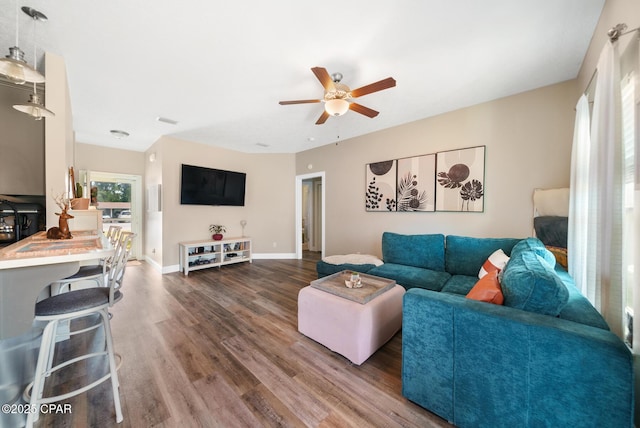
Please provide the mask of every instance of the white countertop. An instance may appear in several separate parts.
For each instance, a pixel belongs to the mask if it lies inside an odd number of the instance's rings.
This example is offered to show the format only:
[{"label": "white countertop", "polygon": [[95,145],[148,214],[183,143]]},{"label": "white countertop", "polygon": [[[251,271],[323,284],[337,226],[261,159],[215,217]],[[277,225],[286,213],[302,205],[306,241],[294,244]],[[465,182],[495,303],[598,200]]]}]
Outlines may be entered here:
[{"label": "white countertop", "polygon": [[97,231],[72,231],[73,238],[68,240],[54,240],[46,238],[46,232],[39,232],[0,250],[0,270],[6,269],[54,264],[98,259],[110,256],[113,252],[113,247],[102,233]]}]

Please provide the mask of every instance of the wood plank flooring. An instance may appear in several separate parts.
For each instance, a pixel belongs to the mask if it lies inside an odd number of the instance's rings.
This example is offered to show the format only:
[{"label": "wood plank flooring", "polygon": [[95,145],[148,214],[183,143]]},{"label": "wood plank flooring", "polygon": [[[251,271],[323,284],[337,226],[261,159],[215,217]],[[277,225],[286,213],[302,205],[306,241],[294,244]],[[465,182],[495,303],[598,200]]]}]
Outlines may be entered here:
[{"label": "wood plank flooring", "polygon": [[[179,273],[161,275],[144,262],[129,265],[126,272],[123,300],[112,307],[113,318],[111,322],[116,351],[124,357],[119,374],[124,423],[116,424],[110,385],[108,381],[91,391],[66,401],[71,404],[72,414],[43,414],[36,426],[41,427],[300,427],[449,427],[448,423],[401,396],[401,332],[360,366],[352,365],[347,359],[297,332],[297,292],[315,278],[315,260],[311,260],[262,260],[193,272],[186,277]],[[83,367],[90,375],[77,376],[66,368],[53,376],[49,385],[58,392],[104,374],[104,361],[96,361]],[[90,347],[100,339],[98,331],[95,337],[73,338],[62,346],[62,354],[74,349]]]}]

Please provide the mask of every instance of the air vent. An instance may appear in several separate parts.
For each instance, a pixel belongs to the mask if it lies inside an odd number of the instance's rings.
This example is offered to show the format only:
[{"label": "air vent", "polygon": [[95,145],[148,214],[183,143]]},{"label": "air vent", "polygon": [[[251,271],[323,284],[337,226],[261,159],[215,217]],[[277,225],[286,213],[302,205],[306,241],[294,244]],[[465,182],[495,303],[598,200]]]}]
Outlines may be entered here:
[{"label": "air vent", "polygon": [[163,117],[158,117],[157,116],[156,121],[169,124],[174,125],[178,124],[178,121]]}]

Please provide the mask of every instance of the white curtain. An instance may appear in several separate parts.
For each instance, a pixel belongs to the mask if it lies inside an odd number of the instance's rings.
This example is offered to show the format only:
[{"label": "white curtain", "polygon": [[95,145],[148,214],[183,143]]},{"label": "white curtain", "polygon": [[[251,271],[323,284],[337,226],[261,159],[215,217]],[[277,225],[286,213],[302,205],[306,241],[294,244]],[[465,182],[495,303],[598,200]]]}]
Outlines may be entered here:
[{"label": "white curtain", "polygon": [[[588,171],[577,172],[572,170],[572,177],[581,182],[571,184],[588,193],[584,195],[576,195],[576,200],[571,201],[573,217],[569,219],[572,224],[571,247],[577,253],[571,256],[574,266],[570,268],[576,275],[577,284],[588,298],[603,315],[615,333],[622,335],[622,282],[621,269],[622,239],[622,157],[620,133],[620,82],[619,61],[616,43],[607,42],[599,58],[593,111],[592,116],[588,159],[581,159],[587,162]],[[586,156],[582,151],[583,147],[574,147],[576,159],[579,155]],[[586,231],[575,229],[582,221],[586,221]],[[586,251],[583,259],[576,259],[582,251]],[[582,133],[584,124],[575,123]]]},{"label": "white curtain", "polygon": [[590,134],[590,117],[589,104],[587,95],[583,94],[576,105],[576,116],[571,161],[570,203],[569,208],[568,251],[568,265],[569,271],[583,295],[588,296],[589,292],[586,285],[588,213],[589,179],[589,158],[591,145]]}]

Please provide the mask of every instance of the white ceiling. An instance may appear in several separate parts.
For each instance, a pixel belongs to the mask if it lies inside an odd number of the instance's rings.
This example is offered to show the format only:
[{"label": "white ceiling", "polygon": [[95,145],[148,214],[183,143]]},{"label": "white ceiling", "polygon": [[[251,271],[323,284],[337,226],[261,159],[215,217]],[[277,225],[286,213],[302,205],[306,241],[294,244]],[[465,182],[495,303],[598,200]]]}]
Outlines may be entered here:
[{"label": "white ceiling", "polygon": [[[324,4],[293,0],[249,1],[53,0],[21,0],[18,5],[34,7],[50,19],[36,26],[37,47],[65,57],[77,142],[143,151],[163,135],[247,152],[266,153],[292,153],[384,129],[464,107],[574,78],[578,72],[605,0],[397,0],[355,0]],[[309,68],[316,66],[344,74],[343,82],[353,89],[390,76],[396,79],[397,87],[358,98],[359,103],[381,112],[373,119],[351,112],[315,126],[323,104],[279,105],[280,100],[321,98],[324,90]],[[0,55],[6,55],[15,42],[15,0],[0,0]],[[28,63],[33,64],[33,22],[20,11],[20,46],[27,54]],[[110,129],[126,130],[131,136],[118,141],[109,134]],[[176,126],[155,121],[159,116],[179,121]]]}]

